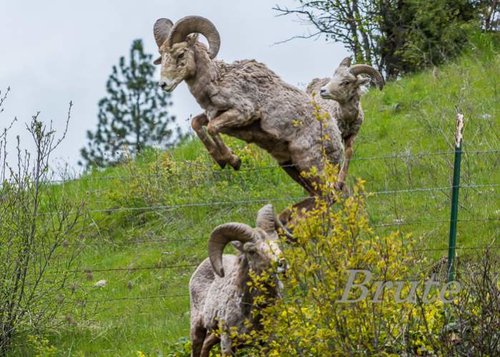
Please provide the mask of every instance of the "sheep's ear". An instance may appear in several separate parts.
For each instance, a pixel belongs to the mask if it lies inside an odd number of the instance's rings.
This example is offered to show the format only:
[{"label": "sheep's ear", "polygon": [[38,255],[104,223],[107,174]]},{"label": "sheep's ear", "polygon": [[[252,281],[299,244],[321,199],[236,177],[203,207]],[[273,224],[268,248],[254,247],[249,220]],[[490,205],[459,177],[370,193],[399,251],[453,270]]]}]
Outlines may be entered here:
[{"label": "sheep's ear", "polygon": [[339,65],[339,67],[350,67],[351,65],[351,57],[345,57],[341,62]]},{"label": "sheep's ear", "polygon": [[186,41],[189,46],[191,46],[195,44],[198,40],[198,38],[199,34],[195,33],[187,36]]},{"label": "sheep's ear", "polygon": [[257,246],[252,242],[248,242],[243,245],[243,251],[246,253],[252,254],[256,252],[257,250]]},{"label": "sheep's ear", "polygon": [[357,84],[358,86],[369,85],[371,81],[371,78],[367,77],[362,77],[360,75],[357,79]]},{"label": "sheep's ear", "polygon": [[156,65],[160,65],[162,61],[162,57],[158,57],[160,58],[155,59],[153,63]]},{"label": "sheep's ear", "polygon": [[235,249],[236,249],[241,252],[243,252],[243,244],[241,242],[237,241],[232,241],[231,243]]}]

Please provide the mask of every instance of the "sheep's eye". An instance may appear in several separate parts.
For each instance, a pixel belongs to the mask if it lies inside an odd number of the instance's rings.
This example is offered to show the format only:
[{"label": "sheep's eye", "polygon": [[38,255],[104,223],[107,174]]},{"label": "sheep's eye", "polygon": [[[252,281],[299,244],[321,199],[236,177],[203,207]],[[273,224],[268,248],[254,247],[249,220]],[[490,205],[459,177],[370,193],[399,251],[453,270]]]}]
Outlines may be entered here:
[{"label": "sheep's eye", "polygon": [[349,81],[344,81],[340,83],[342,84],[340,85],[345,86],[349,84]]},{"label": "sheep's eye", "polygon": [[179,60],[183,59],[184,57],[185,52],[183,52],[179,54],[178,59]]}]

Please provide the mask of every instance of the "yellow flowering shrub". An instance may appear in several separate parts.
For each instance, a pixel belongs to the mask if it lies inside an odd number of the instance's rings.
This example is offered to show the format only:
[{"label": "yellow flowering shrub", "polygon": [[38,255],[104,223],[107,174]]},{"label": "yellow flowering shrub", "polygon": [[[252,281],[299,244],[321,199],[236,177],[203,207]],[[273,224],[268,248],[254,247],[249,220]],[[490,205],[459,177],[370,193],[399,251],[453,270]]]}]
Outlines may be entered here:
[{"label": "yellow flowering shrub", "polygon": [[266,310],[262,321],[261,346],[251,353],[271,356],[398,355],[405,352],[414,355],[428,355],[438,352],[440,332],[444,324],[444,311],[442,302],[437,298],[441,287],[433,287],[425,298],[424,283],[429,277],[415,269],[425,262],[414,254],[415,240],[396,232],[379,237],[370,226],[365,207],[365,194],[361,180],[354,188],[351,197],[341,197],[332,190],[337,171],[333,166],[327,165],[320,183],[322,192],[333,192],[326,197],[317,198],[314,209],[303,213],[292,230],[297,242],[287,246],[284,250],[289,268],[284,279],[284,297]]}]

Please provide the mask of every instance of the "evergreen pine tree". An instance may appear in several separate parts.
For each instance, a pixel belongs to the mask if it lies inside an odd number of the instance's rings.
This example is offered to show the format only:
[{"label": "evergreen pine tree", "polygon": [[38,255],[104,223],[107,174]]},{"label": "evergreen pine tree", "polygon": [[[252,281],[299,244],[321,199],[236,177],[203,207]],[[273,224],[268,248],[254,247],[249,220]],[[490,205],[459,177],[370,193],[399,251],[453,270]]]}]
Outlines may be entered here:
[{"label": "evergreen pine tree", "polygon": [[159,88],[154,77],[155,67],[152,63],[152,55],[144,53],[142,40],[138,39],[133,41],[128,61],[122,55],[117,66],[113,66],[112,73],[108,79],[106,87],[108,95],[99,101],[98,123],[96,131],[87,131],[88,142],[86,147],[81,149],[81,154],[85,162],[79,162],[80,165],[103,167],[116,164],[125,152],[133,156],[148,146],[157,146],[165,148],[171,146],[181,138],[180,128],[175,123],[175,117],[168,114],[167,107],[171,106],[170,95]]}]

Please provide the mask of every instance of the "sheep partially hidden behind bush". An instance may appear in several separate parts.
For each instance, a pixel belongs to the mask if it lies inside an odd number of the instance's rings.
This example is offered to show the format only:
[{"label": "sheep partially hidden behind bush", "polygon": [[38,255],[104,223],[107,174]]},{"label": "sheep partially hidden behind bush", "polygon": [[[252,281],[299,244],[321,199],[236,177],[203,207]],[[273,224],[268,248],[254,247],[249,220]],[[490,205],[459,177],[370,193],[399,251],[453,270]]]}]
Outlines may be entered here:
[{"label": "sheep partially hidden behind bush", "polygon": [[[351,57],[346,57],[339,65],[332,78],[314,79],[308,86],[306,91],[310,94],[319,93],[322,99],[317,99],[318,103],[329,111],[336,120],[341,133],[345,149],[345,157],[338,177],[337,188],[340,189],[344,186],[350,161],[353,153],[353,143],[359,131],[364,118],[364,114],[360,103],[360,99],[363,93],[363,86],[368,84],[372,79],[381,91],[384,85],[384,80],[381,74],[371,66],[363,64],[358,64],[351,66]],[[371,78],[358,76],[362,74],[370,76]]]},{"label": "sheep partially hidden behind bush", "polygon": [[[258,310],[266,306],[279,296],[279,282],[275,273],[270,274],[269,281],[265,281],[265,289],[261,290],[251,287],[247,284],[250,280],[250,271],[257,276],[274,268],[276,273],[285,270],[285,263],[281,256],[281,252],[277,242],[278,237],[275,228],[275,215],[271,205],[266,205],[258,211],[256,229],[241,223],[229,223],[218,226],[212,233],[208,245],[209,257],[201,263],[193,274],[189,284],[191,308],[191,324],[192,356],[209,356],[210,349],[220,341],[223,355],[232,355],[237,342],[232,340],[230,332],[246,333],[253,328],[258,328],[259,323]],[[230,241],[240,252],[239,256],[231,255],[223,255],[224,248]],[[255,300],[258,295],[263,304],[256,305]],[[214,332],[221,331],[220,337]]]},{"label": "sheep partially hidden behind bush", "polygon": [[[317,119],[311,97],[306,93],[284,82],[272,71],[263,64],[252,60],[243,60],[228,64],[215,59],[220,46],[220,36],[214,24],[205,18],[197,16],[188,16],[175,23],[165,18],[157,20],[154,26],[154,34],[161,56],[155,63],[161,65],[161,75],[160,86],[167,91],[172,91],[180,82],[185,81],[191,93],[205,112],[192,118],[192,127],[215,161],[223,168],[228,162],[234,169],[240,168],[240,160],[222,141],[220,133],[228,134],[250,143],[254,143],[269,152],[293,179],[301,185],[312,195],[319,193],[314,189],[314,178],[305,178],[299,174],[304,171],[309,171],[314,167],[322,171],[324,155],[332,164],[341,164],[343,157],[343,145],[339,130],[334,119],[321,122]],[[209,49],[198,40],[197,34],[202,34],[208,39]]]}]

